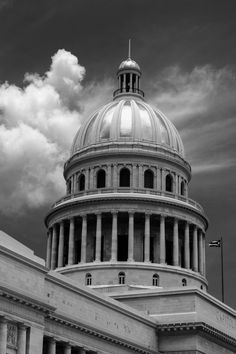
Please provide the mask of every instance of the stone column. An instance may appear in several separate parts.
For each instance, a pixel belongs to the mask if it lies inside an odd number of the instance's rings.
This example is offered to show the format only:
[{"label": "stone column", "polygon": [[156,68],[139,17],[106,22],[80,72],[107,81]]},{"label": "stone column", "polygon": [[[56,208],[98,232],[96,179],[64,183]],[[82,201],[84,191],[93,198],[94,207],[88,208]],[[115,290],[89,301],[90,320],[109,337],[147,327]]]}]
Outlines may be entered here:
[{"label": "stone column", "polygon": [[203,275],[204,273],[203,258],[203,241],[202,230],[200,230],[199,235],[199,266],[198,264],[199,268],[199,272]]},{"label": "stone column", "polygon": [[101,260],[101,236],[102,232],[101,228],[102,224],[101,226],[102,217],[101,213],[98,213],[97,215],[96,232],[96,255],[95,260],[98,262],[102,261]]},{"label": "stone column", "polygon": [[60,223],[59,240],[58,258],[58,267],[63,267],[64,250],[64,221],[61,221]]},{"label": "stone column", "polygon": [[131,72],[130,77],[130,84],[129,82],[130,86],[130,92],[134,91],[133,90],[132,83],[132,78],[133,74]]},{"label": "stone column", "polygon": [[118,81],[119,81],[119,85],[118,86],[121,91],[122,91],[121,80],[121,76],[119,76]]},{"label": "stone column", "polygon": [[68,265],[70,265],[74,264],[74,251],[75,245],[74,241],[75,233],[75,220],[73,216],[70,220],[69,235],[69,242],[68,259]]},{"label": "stone column", "polygon": [[179,177],[176,173],[175,178],[175,185],[176,183],[175,189],[175,193],[178,194],[179,192]]},{"label": "stone column", "polygon": [[164,215],[160,215],[160,262],[161,264],[165,264],[166,262],[166,248],[165,231],[165,219]]},{"label": "stone column", "polygon": [[87,240],[87,215],[83,215],[82,218],[82,232],[81,249],[81,263],[85,263],[86,261],[86,256]]},{"label": "stone column", "polygon": [[134,214],[133,212],[129,212],[129,226],[128,243],[128,261],[134,261]]},{"label": "stone column", "polygon": [[193,238],[193,271],[198,272],[198,244],[197,229],[196,225],[194,225]]},{"label": "stone column", "polygon": [[90,188],[88,187],[89,185],[89,169],[87,168],[85,172],[85,189],[86,191]]},{"label": "stone column", "polygon": [[50,268],[51,264],[51,255],[52,239],[52,231],[50,227],[47,234],[47,248],[46,263],[46,267],[49,268]]},{"label": "stone column", "polygon": [[179,264],[179,241],[178,224],[178,219],[176,218],[174,218],[173,236],[173,264],[174,266],[178,266]]},{"label": "stone column", "polygon": [[118,176],[117,165],[113,165],[113,188],[117,188],[118,186]]},{"label": "stone column", "polygon": [[2,354],[6,354],[7,342],[7,321],[4,317],[0,317],[0,353]]},{"label": "stone column", "polygon": [[51,269],[55,269],[57,264],[57,240],[58,236],[57,238],[56,224],[54,224],[53,227],[52,243],[52,247],[51,262]]},{"label": "stone column", "polygon": [[84,348],[80,348],[79,350],[79,354],[86,354],[86,350]]},{"label": "stone column", "polygon": [[137,166],[135,165],[133,165],[133,176],[132,185],[133,189],[136,189],[137,187]]},{"label": "stone column", "polygon": [[18,332],[17,349],[17,354],[25,354],[26,352],[26,326],[20,324],[18,327]]},{"label": "stone column", "polygon": [[165,186],[166,188],[165,183],[165,171],[162,167],[161,170],[161,190],[164,191],[165,191]]},{"label": "stone column", "polygon": [[108,171],[107,176],[108,174],[107,180],[107,184],[108,188],[111,188],[112,184],[111,177],[111,166],[109,163],[108,167]]},{"label": "stone column", "polygon": [[64,346],[64,353],[62,354],[71,354],[71,345],[67,344]]},{"label": "stone column", "polygon": [[189,224],[187,221],[185,224],[184,245],[184,265],[186,269],[189,269],[190,267],[190,250],[189,233]]},{"label": "stone column", "polygon": [[91,168],[90,171],[90,189],[93,189],[94,187],[94,168]]},{"label": "stone column", "polygon": [[111,261],[117,261],[117,220],[118,212],[116,211],[114,212],[112,212],[112,248],[111,257]]},{"label": "stone column", "polygon": [[203,275],[206,276],[206,263],[205,248],[205,236],[204,232],[202,232],[203,244]]},{"label": "stone column", "polygon": [[123,74],[124,79],[123,84],[124,91],[126,92],[126,74]]},{"label": "stone column", "polygon": [[144,254],[144,262],[150,262],[150,215],[149,213],[145,213],[145,237]]},{"label": "stone column", "polygon": [[138,167],[139,171],[139,176],[138,180],[139,178],[138,184],[139,182],[139,187],[140,189],[144,188],[143,183],[143,172],[142,174],[143,170],[143,166],[138,165],[140,166]]},{"label": "stone column", "polygon": [[56,343],[55,339],[51,338],[49,340],[48,350],[48,354],[56,354]]},{"label": "stone column", "polygon": [[78,191],[76,187],[77,187],[77,177],[75,173],[73,176],[73,192],[74,194]]},{"label": "stone column", "polygon": [[135,88],[137,91],[138,87],[138,77],[139,76],[135,75]]}]

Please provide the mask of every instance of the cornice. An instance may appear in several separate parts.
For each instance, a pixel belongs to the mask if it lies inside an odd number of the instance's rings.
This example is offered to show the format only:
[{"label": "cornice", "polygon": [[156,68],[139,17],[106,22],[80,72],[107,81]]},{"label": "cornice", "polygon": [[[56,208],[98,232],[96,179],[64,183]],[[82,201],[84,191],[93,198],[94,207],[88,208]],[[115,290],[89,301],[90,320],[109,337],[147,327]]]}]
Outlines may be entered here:
[{"label": "cornice", "polygon": [[31,309],[39,311],[43,313],[43,314],[47,314],[53,312],[56,308],[46,303],[43,299],[34,297],[33,295],[29,296],[25,294],[22,293],[22,290],[17,290],[9,288],[9,286],[7,287],[0,284],[0,297],[1,297],[14,302],[18,304],[26,306],[31,308]]},{"label": "cornice", "polygon": [[86,325],[86,326],[77,321],[73,320],[73,321],[67,319],[65,316],[57,314],[50,314],[46,316],[46,319],[53,321],[61,325],[69,327],[80,331],[84,333],[98,338],[106,341],[123,347],[133,351],[137,353],[146,354],[156,354],[157,352],[152,350],[148,350],[139,346],[135,345],[134,344],[130,342],[114,336],[110,334],[108,335],[106,332],[98,330]]},{"label": "cornice", "polygon": [[182,157],[177,153],[163,146],[159,146],[151,144],[146,144],[139,142],[111,142],[109,143],[97,144],[83,149],[78,152],[68,159],[64,166],[64,176],[70,168],[79,163],[83,163],[86,161],[90,161],[99,157],[100,161],[104,157],[119,156],[123,155],[132,156],[137,156],[140,160],[140,157],[151,157],[156,161],[158,160],[163,162],[168,161],[184,169],[187,173],[189,178],[191,177],[191,167],[189,163]]},{"label": "cornice", "polygon": [[[157,206],[158,204],[165,207],[175,207],[191,212],[201,218],[206,226],[206,230],[208,227],[208,220],[203,211],[198,209],[192,205],[180,200],[170,197],[149,194],[145,194],[132,192],[122,193],[118,192],[114,192],[110,193],[104,193],[100,194],[88,195],[77,197],[67,200],[57,205],[52,209],[48,213],[45,218],[46,227],[48,222],[48,218],[59,211],[67,209],[69,207],[80,205],[86,205],[93,204],[98,202],[121,201],[151,203],[149,204]],[[144,212],[146,209],[146,204],[144,207]],[[167,212],[166,216],[169,216]],[[105,207],[104,210],[105,213]]]},{"label": "cornice", "polygon": [[4,254],[11,258],[17,259],[18,261],[27,265],[31,267],[44,274],[46,274],[48,270],[47,269],[45,266],[31,259],[13,251],[8,248],[4,247],[5,246],[0,246],[0,253]]},{"label": "cornice", "polygon": [[214,337],[223,342],[229,344],[227,345],[233,346],[234,350],[236,349],[236,338],[234,338],[224,333],[209,325],[204,322],[191,322],[187,323],[174,323],[157,325],[157,331],[160,335],[160,333],[170,334],[174,332],[175,334],[179,332],[183,333],[185,331],[195,331],[193,332],[199,331],[203,333]]},{"label": "cornice", "polygon": [[107,269],[105,268],[114,269],[145,269],[155,271],[160,271],[172,273],[177,273],[183,276],[186,276],[194,278],[202,282],[207,286],[208,284],[206,278],[199,273],[194,272],[194,271],[175,266],[163,265],[155,263],[135,262],[91,262],[93,263],[77,264],[68,266],[61,268],[57,268],[56,272],[63,274],[71,273],[76,272],[79,270],[84,271],[92,271],[92,269]]}]

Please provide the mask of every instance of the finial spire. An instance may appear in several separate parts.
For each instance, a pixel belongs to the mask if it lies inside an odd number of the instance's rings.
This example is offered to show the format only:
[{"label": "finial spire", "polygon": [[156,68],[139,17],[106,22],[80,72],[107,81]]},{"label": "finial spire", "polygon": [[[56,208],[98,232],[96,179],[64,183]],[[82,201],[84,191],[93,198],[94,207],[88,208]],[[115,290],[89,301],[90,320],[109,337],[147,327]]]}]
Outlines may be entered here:
[{"label": "finial spire", "polygon": [[128,52],[128,58],[131,59],[131,39],[129,39],[129,43]]}]

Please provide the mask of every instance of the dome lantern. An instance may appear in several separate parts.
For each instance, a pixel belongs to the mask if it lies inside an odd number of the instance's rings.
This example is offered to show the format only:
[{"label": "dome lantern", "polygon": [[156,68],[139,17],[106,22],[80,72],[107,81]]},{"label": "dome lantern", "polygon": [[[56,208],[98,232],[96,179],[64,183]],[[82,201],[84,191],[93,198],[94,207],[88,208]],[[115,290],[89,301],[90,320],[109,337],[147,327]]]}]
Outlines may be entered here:
[{"label": "dome lantern", "polygon": [[118,84],[118,89],[114,92],[113,97],[114,95],[114,99],[121,96],[134,95],[139,97],[142,98],[144,97],[144,92],[140,89],[140,85],[141,71],[139,65],[132,59],[131,58],[131,40],[129,40],[129,43],[128,58],[121,63],[117,72]]}]

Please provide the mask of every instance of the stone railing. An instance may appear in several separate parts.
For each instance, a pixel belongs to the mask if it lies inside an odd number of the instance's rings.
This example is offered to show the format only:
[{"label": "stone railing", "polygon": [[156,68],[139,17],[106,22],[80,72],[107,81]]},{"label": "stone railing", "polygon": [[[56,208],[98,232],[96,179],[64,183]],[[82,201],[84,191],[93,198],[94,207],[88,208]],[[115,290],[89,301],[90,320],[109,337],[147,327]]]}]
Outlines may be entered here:
[{"label": "stone railing", "polygon": [[60,205],[62,203],[66,201],[71,200],[75,198],[83,196],[87,196],[99,194],[116,193],[136,193],[148,195],[153,195],[166,197],[171,198],[182,201],[194,207],[200,211],[200,212],[204,213],[203,207],[200,204],[193,200],[184,196],[169,192],[152,190],[148,189],[138,189],[127,187],[119,187],[117,188],[103,188],[90,190],[86,190],[70,194],[62,198],[55,202],[52,206],[53,208]]}]

